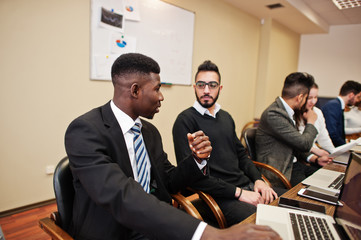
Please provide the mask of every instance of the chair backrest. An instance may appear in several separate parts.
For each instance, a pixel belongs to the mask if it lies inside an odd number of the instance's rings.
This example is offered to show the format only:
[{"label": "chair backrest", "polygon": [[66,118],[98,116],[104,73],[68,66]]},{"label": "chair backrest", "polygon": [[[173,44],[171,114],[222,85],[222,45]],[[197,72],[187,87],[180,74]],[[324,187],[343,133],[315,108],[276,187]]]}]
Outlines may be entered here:
[{"label": "chair backrest", "polygon": [[53,184],[57,205],[60,221],[56,223],[63,229],[68,232],[69,227],[72,217],[73,206],[74,194],[75,194],[73,186],[73,179],[69,164],[69,160],[68,157],[64,157],[58,164],[54,172]]},{"label": "chair backrest", "polygon": [[257,128],[255,127],[251,128],[249,128],[245,130],[244,137],[247,149],[249,155],[252,160],[256,161],[256,157],[255,142],[256,132]]},{"label": "chair backrest", "polygon": [[244,139],[245,131],[249,128],[254,127],[258,127],[260,120],[255,118],[253,121],[250,121],[246,123],[243,127],[241,131],[240,141],[241,141],[243,145],[245,141]]},{"label": "chair backrest", "polygon": [[[292,186],[287,178],[277,169],[267,164],[258,162],[256,160],[255,138],[256,136],[257,126],[252,128],[249,128],[245,130],[245,134],[244,136],[247,149],[248,153],[250,157],[258,168],[262,168],[266,170],[270,171],[278,177],[283,183],[287,189],[291,189],[293,187]],[[267,178],[262,174],[262,178],[271,186],[271,184]]]}]

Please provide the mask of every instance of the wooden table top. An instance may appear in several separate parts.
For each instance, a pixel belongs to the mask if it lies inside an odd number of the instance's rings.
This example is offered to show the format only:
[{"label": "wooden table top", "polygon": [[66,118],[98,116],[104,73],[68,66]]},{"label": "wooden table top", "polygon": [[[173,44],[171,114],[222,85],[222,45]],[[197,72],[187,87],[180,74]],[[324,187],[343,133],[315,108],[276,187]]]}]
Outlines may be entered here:
[{"label": "wooden table top", "polygon": [[[299,196],[297,194],[299,190],[305,187],[306,186],[301,183],[298,184],[291,189],[282,195],[280,196],[287,198],[298,200],[302,201],[321,205],[325,206],[326,210],[326,214],[330,215],[334,215],[333,214],[335,210],[335,206],[333,205],[314,200],[307,198]],[[341,172],[345,172],[346,168],[346,165],[336,163],[332,163],[323,167],[323,168],[331,170],[333,170]],[[250,216],[241,222],[240,224],[251,223],[255,223],[256,219],[256,213],[255,213]],[[270,205],[277,206],[278,204],[278,199],[277,199],[270,203]]]}]

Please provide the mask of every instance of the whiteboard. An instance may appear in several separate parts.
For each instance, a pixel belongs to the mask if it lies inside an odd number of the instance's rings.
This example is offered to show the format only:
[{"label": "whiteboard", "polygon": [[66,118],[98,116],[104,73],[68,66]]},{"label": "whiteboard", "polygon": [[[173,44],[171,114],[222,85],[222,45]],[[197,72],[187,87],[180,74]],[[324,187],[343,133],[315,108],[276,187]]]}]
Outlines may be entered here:
[{"label": "whiteboard", "polygon": [[[116,58],[123,53],[130,52],[137,52],[148,56],[157,61],[161,69],[161,82],[173,84],[190,85],[192,80],[192,62],[193,46],[194,24],[194,13],[167,3],[157,0],[91,0],[91,34],[90,79],[95,80],[111,80],[111,67]],[[102,22],[107,13],[116,15],[119,24],[114,27],[106,23]]]}]

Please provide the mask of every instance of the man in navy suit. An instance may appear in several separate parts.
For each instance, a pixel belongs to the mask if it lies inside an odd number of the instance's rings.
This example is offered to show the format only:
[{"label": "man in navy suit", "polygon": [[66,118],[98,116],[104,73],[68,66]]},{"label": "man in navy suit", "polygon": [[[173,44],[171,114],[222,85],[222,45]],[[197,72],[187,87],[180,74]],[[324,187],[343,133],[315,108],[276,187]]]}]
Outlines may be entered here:
[{"label": "man in navy suit", "polygon": [[[161,137],[157,129],[149,122],[139,118],[140,116],[150,119],[157,113],[164,98],[160,90],[160,69],[158,64],[152,59],[141,54],[132,53],[122,55],[113,63],[111,75],[114,88],[114,95],[112,100],[104,105],[94,109],[77,118],[69,125],[65,137],[65,146],[69,159],[75,193],[71,227],[68,231],[76,240],[110,240],[129,239],[133,240],[160,239],[244,239],[250,235],[256,239],[279,239],[278,234],[266,226],[246,225],[239,225],[223,230],[216,229],[171,206],[171,198],[170,193],[175,193],[197,180],[207,178],[202,171],[212,149],[207,136],[201,131],[187,135],[191,152],[176,168],[168,161],[166,153],[163,151]],[[142,174],[137,173],[138,167],[136,161],[138,153],[137,147],[133,145],[133,138],[139,136],[131,129],[137,124],[141,125],[141,134],[145,149],[145,161],[148,167],[143,171],[148,173],[150,180],[146,188],[139,184]]]},{"label": "man in navy suit", "polygon": [[354,81],[350,80],[345,82],[342,86],[340,90],[339,96],[335,99],[329,101],[322,107],[322,111],[325,118],[326,126],[329,133],[331,139],[335,147],[342,145],[346,143],[345,138],[344,115],[344,110],[346,105],[353,106],[360,96],[361,88],[361,83]]}]

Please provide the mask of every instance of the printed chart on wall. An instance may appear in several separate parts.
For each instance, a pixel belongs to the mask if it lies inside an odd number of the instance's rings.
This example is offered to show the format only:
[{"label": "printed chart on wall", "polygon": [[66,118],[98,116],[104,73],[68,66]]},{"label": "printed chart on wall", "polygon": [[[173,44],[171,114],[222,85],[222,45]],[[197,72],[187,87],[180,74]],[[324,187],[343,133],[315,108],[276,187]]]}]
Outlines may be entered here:
[{"label": "printed chart on wall", "polygon": [[90,76],[91,80],[111,80],[111,67],[116,58],[124,53],[135,52],[144,54],[156,60],[159,64],[161,68],[161,81],[168,84],[190,85],[192,77],[192,62],[193,46],[194,24],[194,13],[162,1],[158,0],[91,0],[91,43]]}]

